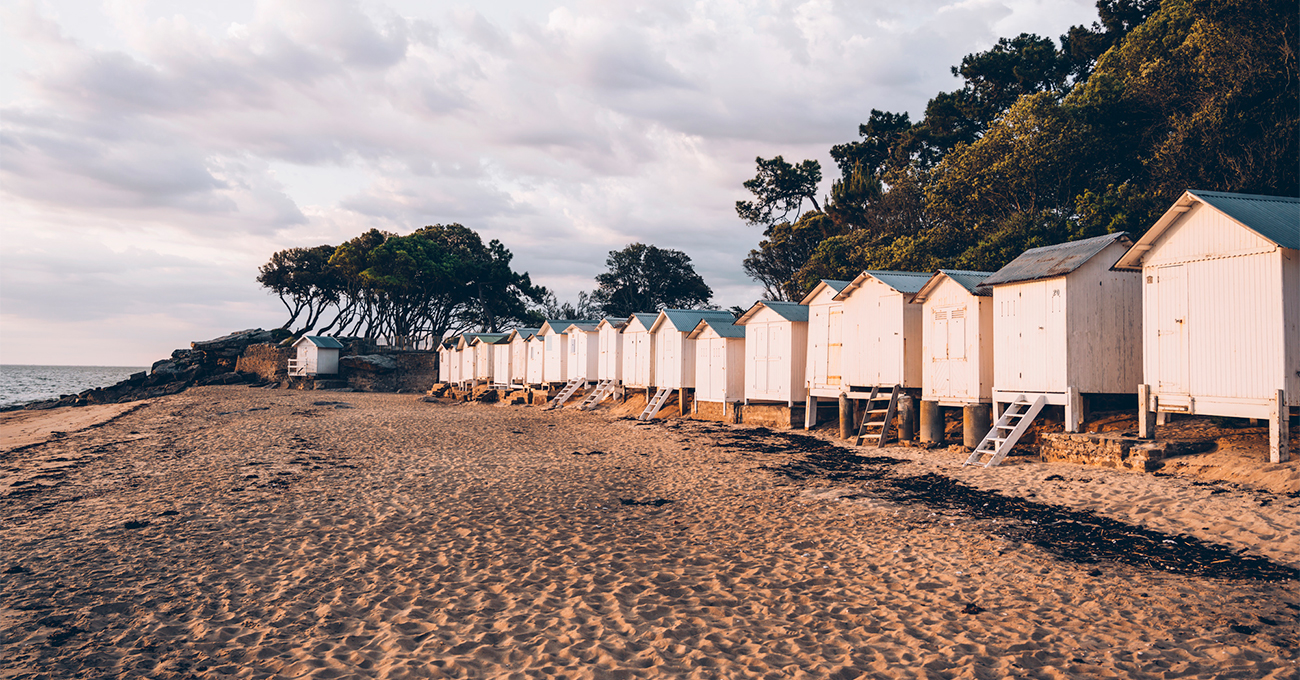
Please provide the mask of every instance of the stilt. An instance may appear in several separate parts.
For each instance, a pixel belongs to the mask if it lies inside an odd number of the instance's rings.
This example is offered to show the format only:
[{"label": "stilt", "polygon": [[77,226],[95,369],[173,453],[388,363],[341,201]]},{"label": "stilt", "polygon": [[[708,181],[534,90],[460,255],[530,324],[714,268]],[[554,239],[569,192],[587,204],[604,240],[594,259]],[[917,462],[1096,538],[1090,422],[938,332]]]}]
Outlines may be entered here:
[{"label": "stilt", "polygon": [[987,433],[992,424],[989,404],[982,403],[964,405],[963,410],[963,445],[968,449],[972,450],[978,447],[983,438]]},{"label": "stilt", "polygon": [[1083,422],[1084,412],[1082,398],[1078,389],[1072,386],[1067,389],[1066,395],[1065,418],[1065,424],[1064,428],[1066,433],[1075,433],[1079,432]]},{"label": "stilt", "polygon": [[805,430],[811,429],[817,425],[817,397],[808,394],[806,401],[805,414],[805,421],[804,426]]},{"label": "stilt", "polygon": [[1150,390],[1150,385],[1141,383],[1138,387],[1138,436],[1142,439],[1153,439],[1155,436],[1155,421],[1154,414],[1151,409]]},{"label": "stilt", "polygon": [[943,413],[937,401],[921,401],[920,408],[920,419],[919,438],[922,443],[942,443],[945,438]]},{"label": "stilt", "polygon": [[850,401],[845,393],[841,393],[838,398],[839,404],[839,438],[847,440],[850,436],[851,430],[851,422],[852,414]]},{"label": "stilt", "polygon": [[899,430],[898,435],[899,441],[911,441],[915,438],[916,430],[916,411],[915,400],[910,395],[905,395],[899,398]]},{"label": "stilt", "polygon": [[1290,461],[1289,448],[1289,409],[1285,399],[1285,390],[1277,390],[1275,403],[1271,406],[1269,416],[1269,442],[1270,460],[1273,464]]}]

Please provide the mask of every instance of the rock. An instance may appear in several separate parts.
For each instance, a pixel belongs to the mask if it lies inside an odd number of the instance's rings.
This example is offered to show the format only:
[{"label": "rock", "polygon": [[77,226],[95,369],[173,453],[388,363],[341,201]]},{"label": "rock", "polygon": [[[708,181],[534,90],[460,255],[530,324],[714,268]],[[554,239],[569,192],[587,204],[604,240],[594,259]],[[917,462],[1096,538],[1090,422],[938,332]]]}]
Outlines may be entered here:
[{"label": "rock", "polygon": [[258,328],[239,331],[206,341],[191,342],[191,349],[218,356],[231,357],[237,356],[250,344],[254,344],[271,342],[274,336],[272,332]]},{"label": "rock", "polygon": [[257,377],[253,374],[234,372],[233,371],[207,376],[196,381],[196,385],[228,385],[245,383]]},{"label": "rock", "polygon": [[398,363],[391,358],[381,355],[358,355],[339,358],[339,365],[354,370],[376,373],[385,373],[394,371],[398,369]]}]

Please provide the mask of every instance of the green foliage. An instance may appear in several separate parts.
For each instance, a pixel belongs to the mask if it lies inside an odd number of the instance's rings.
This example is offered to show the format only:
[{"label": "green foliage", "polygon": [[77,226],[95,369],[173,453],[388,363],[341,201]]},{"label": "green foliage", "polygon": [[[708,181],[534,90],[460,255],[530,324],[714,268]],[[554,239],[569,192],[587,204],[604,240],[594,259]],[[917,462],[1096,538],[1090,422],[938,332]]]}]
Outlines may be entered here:
[{"label": "green foliage", "polygon": [[634,313],[656,311],[666,308],[706,308],[712,297],[712,292],[700,275],[695,272],[690,259],[684,252],[634,242],[620,251],[610,251],[607,261],[607,271],[595,277],[598,287],[591,295],[591,303],[606,315],[624,317]]},{"label": "green foliage", "polygon": [[821,210],[815,196],[822,177],[820,163],[814,160],[806,160],[796,165],[785,162],[782,156],[777,156],[768,161],[760,157],[756,158],[757,176],[744,182],[744,187],[756,196],[757,201],[736,201],[736,210],[741,219],[750,225],[769,226],[787,218],[790,213],[799,211],[804,200],[810,201],[816,210]]},{"label": "green foliage", "polygon": [[764,285],[766,299],[797,301],[811,288],[796,275],[805,267],[820,243],[844,232],[827,214],[809,211],[794,223],[782,222],[768,229],[758,248],[750,251],[743,263],[744,272]]}]

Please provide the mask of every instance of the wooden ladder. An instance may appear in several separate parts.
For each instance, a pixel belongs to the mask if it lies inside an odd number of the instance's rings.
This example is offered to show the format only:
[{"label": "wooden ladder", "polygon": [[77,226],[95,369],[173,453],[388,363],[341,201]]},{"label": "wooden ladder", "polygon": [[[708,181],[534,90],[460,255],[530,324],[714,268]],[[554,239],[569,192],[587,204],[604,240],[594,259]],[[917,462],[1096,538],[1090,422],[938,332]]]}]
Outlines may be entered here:
[{"label": "wooden ladder", "polygon": [[993,427],[962,466],[979,464],[985,454],[992,456],[984,465],[985,468],[998,466],[1024,433],[1046,403],[1046,396],[1039,395],[1031,404],[1023,393],[1009,404]]},{"label": "wooden ladder", "polygon": [[900,385],[895,385],[887,397],[882,395],[877,387],[873,387],[871,394],[866,401],[866,409],[854,445],[860,447],[865,439],[874,439],[877,447],[883,447],[888,440],[893,421],[896,413],[898,397],[901,390]]},{"label": "wooden ladder", "polygon": [[613,379],[607,379],[599,382],[594,390],[583,400],[579,406],[579,410],[592,410],[603,400],[614,392],[615,387]]},{"label": "wooden ladder", "polygon": [[585,388],[586,379],[576,378],[569,381],[556,397],[552,398],[548,404],[545,410],[550,410],[559,408],[576,392],[581,388]]},{"label": "wooden ladder", "polygon": [[653,418],[661,409],[673,392],[672,388],[660,387],[641,414],[638,416],[638,420],[647,421]]}]

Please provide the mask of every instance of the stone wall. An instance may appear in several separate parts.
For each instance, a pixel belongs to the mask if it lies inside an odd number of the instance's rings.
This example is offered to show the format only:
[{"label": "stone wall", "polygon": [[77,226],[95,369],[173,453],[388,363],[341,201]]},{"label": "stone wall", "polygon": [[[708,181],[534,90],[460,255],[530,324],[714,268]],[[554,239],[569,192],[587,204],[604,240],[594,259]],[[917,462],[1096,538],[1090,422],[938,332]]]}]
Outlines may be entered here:
[{"label": "stone wall", "polygon": [[340,379],[346,380],[348,386],[358,391],[381,392],[427,392],[437,381],[437,352],[412,351],[408,352],[388,352],[379,354],[340,357]]},{"label": "stone wall", "polygon": [[236,363],[236,371],[254,374],[267,381],[283,381],[287,376],[287,361],[295,355],[296,351],[293,347],[280,347],[276,344],[264,343],[250,345],[245,348]]},{"label": "stone wall", "polygon": [[1063,462],[1094,466],[1150,472],[1160,468],[1165,458],[1176,455],[1185,455],[1209,450],[1216,445],[1209,441],[1155,441],[1114,434],[1085,434],[1045,433],[1040,436],[1040,457],[1045,462]]},{"label": "stone wall", "polygon": [[799,404],[792,408],[786,405],[762,404],[751,404],[741,406],[741,422],[747,425],[757,425],[780,429],[788,429],[803,428],[805,405]]}]

